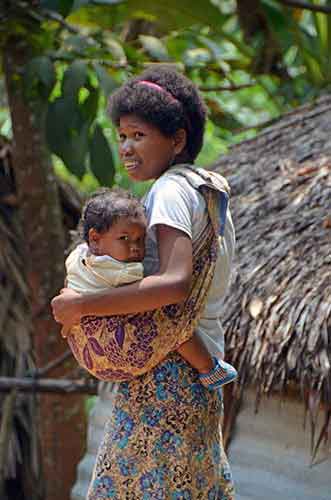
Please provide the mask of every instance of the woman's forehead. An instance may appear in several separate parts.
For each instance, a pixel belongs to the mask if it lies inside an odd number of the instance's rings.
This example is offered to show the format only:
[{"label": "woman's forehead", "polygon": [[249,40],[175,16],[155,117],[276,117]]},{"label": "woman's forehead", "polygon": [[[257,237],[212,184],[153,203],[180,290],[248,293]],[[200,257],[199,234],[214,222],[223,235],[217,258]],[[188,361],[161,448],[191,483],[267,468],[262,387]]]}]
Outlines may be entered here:
[{"label": "woman's forehead", "polygon": [[127,114],[129,115],[124,115],[120,118],[119,123],[119,129],[132,128],[142,128],[157,129],[157,127],[151,123],[150,123],[145,120],[134,114]]}]

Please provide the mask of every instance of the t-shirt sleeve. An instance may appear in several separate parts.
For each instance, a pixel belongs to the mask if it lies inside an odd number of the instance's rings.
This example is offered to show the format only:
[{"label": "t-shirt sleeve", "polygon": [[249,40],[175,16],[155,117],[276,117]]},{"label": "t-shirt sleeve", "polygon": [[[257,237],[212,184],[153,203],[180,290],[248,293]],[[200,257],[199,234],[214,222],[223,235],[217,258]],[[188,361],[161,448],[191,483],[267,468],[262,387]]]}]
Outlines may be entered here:
[{"label": "t-shirt sleeve", "polygon": [[198,193],[188,184],[184,185],[181,183],[170,178],[162,180],[159,184],[154,186],[146,200],[145,204],[148,218],[148,230],[154,230],[156,225],[163,224],[181,230],[192,239],[192,222],[194,207]]}]

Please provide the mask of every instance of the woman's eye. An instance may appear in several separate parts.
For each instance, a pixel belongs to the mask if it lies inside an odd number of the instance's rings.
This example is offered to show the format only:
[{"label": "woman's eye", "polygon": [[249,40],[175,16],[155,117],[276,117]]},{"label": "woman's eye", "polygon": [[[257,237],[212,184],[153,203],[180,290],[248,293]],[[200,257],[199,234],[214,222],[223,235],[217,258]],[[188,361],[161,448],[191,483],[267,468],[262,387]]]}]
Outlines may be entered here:
[{"label": "woman's eye", "polygon": [[120,240],[127,241],[129,240],[129,237],[127,236],[122,236],[121,235]]},{"label": "woman's eye", "polygon": [[125,141],[126,136],[123,134],[119,134],[118,137],[118,141],[121,143]]},{"label": "woman's eye", "polygon": [[139,139],[140,139],[145,135],[141,132],[137,132],[139,131],[135,132],[134,136],[136,140]]}]

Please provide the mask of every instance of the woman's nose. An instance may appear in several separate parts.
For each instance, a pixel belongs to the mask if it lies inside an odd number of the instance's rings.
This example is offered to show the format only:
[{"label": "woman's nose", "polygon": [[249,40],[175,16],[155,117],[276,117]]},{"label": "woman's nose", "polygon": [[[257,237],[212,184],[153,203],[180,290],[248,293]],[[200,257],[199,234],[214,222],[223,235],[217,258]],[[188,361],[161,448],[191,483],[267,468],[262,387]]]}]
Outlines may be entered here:
[{"label": "woman's nose", "polygon": [[132,156],[133,150],[133,142],[129,139],[127,139],[121,143],[119,148],[120,154],[123,157],[127,157]]}]

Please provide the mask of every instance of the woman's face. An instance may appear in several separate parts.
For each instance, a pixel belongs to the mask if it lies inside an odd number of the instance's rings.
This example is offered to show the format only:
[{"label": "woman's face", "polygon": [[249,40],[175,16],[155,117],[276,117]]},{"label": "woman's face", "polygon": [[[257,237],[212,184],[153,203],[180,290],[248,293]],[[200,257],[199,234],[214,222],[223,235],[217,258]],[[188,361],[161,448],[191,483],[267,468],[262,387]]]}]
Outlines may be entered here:
[{"label": "woman's face", "polygon": [[121,117],[118,131],[119,133],[119,152],[121,160],[129,175],[133,179],[137,181],[144,181],[157,178],[170,166],[177,154],[184,148],[186,140],[186,135],[182,133],[177,133],[171,137],[166,136],[155,126],[143,120],[135,115],[126,115]]}]

